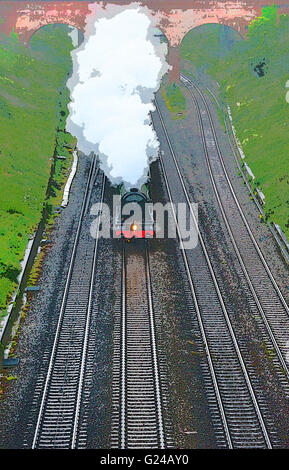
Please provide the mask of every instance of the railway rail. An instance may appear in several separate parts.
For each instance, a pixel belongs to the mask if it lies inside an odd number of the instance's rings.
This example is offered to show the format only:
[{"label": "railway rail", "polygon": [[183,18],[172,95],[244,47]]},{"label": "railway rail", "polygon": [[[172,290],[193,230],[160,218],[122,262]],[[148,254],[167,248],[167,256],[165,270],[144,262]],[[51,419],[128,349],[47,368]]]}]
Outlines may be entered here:
[{"label": "railway rail", "polygon": [[37,419],[32,418],[33,436],[32,444],[28,444],[33,448],[75,448],[83,446],[84,433],[80,433],[80,418],[85,381],[87,353],[89,337],[89,329],[91,316],[94,281],[98,250],[98,236],[94,239],[90,236],[87,214],[88,205],[96,179],[100,181],[100,198],[103,202],[105,187],[105,175],[98,169],[96,157],[91,164],[86,188],[76,232],[64,291],[53,344],[48,360],[48,367],[37,385],[38,395],[32,414],[37,416]]},{"label": "railway rail", "polygon": [[[198,227],[196,216],[191,207],[191,200],[167,129],[157,101],[156,108],[167,144],[166,157],[160,156],[160,165],[177,230],[186,275],[193,305],[206,355],[207,366],[205,378],[208,399],[219,447],[238,448],[271,448],[279,445],[266,400],[245,346],[235,329],[232,320],[232,309],[225,299],[204,238]],[[141,250],[131,246],[122,247],[121,282],[119,310],[115,333],[113,376],[113,407],[111,441],[112,448],[132,449],[137,448],[165,448],[173,446],[166,415],[167,392],[161,370],[150,272],[148,243]],[[105,176],[99,171],[95,158],[91,166],[73,247],[55,336],[45,376],[39,386],[41,398],[38,403],[31,448],[76,448],[85,446],[85,437],[80,431],[81,411],[83,398],[94,282],[98,253],[98,237],[92,239],[87,228],[87,214],[95,178],[100,178],[100,198],[102,203],[105,191]],[[192,98],[197,110],[204,152],[212,186],[229,236],[239,263],[244,281],[251,297],[250,305],[253,315],[257,315],[266,347],[273,353],[272,360],[285,394],[289,396],[289,369],[286,360],[289,325],[289,307],[260,249],[236,195],[227,172],[209,107],[201,89],[190,79],[182,75],[182,79]],[[190,209],[189,216],[198,234],[199,243],[194,250],[185,250],[174,206],[177,202],[185,202]]]},{"label": "railway rail", "polygon": [[192,98],[197,110],[203,145],[207,166],[212,184],[223,218],[225,225],[237,256],[252,297],[254,301],[251,307],[254,315],[260,315],[260,325],[263,329],[263,336],[268,350],[273,351],[273,361],[286,395],[289,396],[289,369],[286,359],[288,348],[289,308],[283,295],[260,249],[235,192],[226,169],[210,110],[201,89],[188,78],[182,76]]},{"label": "railway rail", "polygon": [[115,344],[113,387],[113,413],[111,439],[111,448],[155,448],[164,449],[172,444],[164,414],[166,392],[160,366],[158,339],[153,301],[148,246],[145,242],[141,241],[142,247],[138,244],[124,247],[122,251],[121,274],[121,295],[116,333],[114,338]]},{"label": "railway rail", "polygon": [[[186,202],[190,208],[190,216],[193,220],[199,237],[199,244],[192,250],[185,250],[178,230],[181,251],[183,258],[187,277],[206,355],[209,373],[205,377],[208,401],[211,411],[218,447],[239,448],[245,447],[256,448],[271,448],[277,442],[270,416],[256,376],[249,363],[246,351],[236,336],[230,317],[232,313],[221,294],[220,281],[214,271],[203,236],[199,230],[196,217],[190,206],[190,200],[176,156],[157,101],[156,109],[167,143],[166,158],[160,157],[161,167],[170,203]],[[176,225],[177,220],[173,205],[172,209]]]},{"label": "railway rail", "polygon": [[[230,123],[229,116],[224,115],[224,123],[230,147],[235,160],[236,164],[250,195],[255,204],[260,216],[265,217],[265,214],[260,203],[260,200],[256,196],[243,169],[240,163],[240,153],[238,147],[238,143],[234,134],[232,127],[232,123]],[[289,255],[288,248],[286,243],[276,228],[276,225],[269,221],[268,220],[266,224],[276,242],[285,261],[289,264]],[[206,89],[212,97],[220,111],[223,113],[223,109],[218,99],[213,91],[208,87]],[[189,78],[185,76],[186,79]]]}]

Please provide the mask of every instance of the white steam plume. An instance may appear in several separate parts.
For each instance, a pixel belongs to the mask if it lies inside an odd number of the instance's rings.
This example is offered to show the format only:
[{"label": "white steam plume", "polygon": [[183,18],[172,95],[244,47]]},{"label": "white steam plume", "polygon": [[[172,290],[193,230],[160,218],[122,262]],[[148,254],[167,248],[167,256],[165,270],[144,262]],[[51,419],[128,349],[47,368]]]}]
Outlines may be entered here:
[{"label": "white steam plume", "polygon": [[71,99],[67,124],[67,130],[77,137],[79,149],[85,153],[99,153],[102,167],[113,183],[124,182],[126,186],[139,185],[145,180],[149,161],[157,156],[159,143],[150,122],[150,113],[154,108],[152,102],[153,94],[159,87],[161,78],[168,69],[165,59],[167,48],[166,44],[161,44],[158,37],[154,37],[154,26],[152,20],[147,16],[146,9],[135,4],[123,11],[123,7],[107,6],[105,12],[102,11],[102,18],[96,18],[96,12],[93,19],[94,32],[91,32],[91,22],[87,28],[90,32],[85,34],[84,43],[72,52],[73,64],[73,75],[68,81]]}]

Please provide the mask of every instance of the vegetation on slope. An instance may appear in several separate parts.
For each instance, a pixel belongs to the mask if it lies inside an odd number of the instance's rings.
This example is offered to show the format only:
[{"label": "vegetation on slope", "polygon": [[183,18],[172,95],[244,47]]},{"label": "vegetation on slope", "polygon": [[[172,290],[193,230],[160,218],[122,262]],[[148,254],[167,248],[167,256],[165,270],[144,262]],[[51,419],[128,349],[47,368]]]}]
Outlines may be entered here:
[{"label": "vegetation on slope", "polygon": [[[52,205],[58,201],[59,197],[57,193],[64,175],[68,171],[69,159],[55,162],[53,156],[57,154],[70,156],[69,147],[75,145],[72,137],[64,131],[69,97],[65,84],[71,69],[70,51],[72,47],[71,39],[67,34],[67,27],[59,25],[55,27],[47,27],[39,30],[31,40],[31,47],[27,48],[20,43],[16,35],[1,38],[0,49],[0,183],[1,190],[0,211],[0,310],[5,314],[7,299],[16,287],[17,277],[20,271],[20,261],[23,257],[29,236],[36,228],[40,220],[45,204],[52,213]],[[50,194],[46,196],[47,186],[52,166],[56,165]]]},{"label": "vegetation on slope", "polygon": [[231,108],[233,121],[247,161],[256,177],[255,182],[265,194],[266,202],[264,209],[268,218],[281,226],[282,230],[289,236],[289,179],[288,122],[289,106],[285,99],[286,90],[285,85],[289,77],[289,17],[283,14],[277,23],[277,7],[271,6],[263,9],[262,16],[250,23],[246,40],[241,40],[237,33],[218,25],[208,25],[191,31],[184,39],[181,49],[181,55],[189,69],[194,73],[206,70],[211,77],[219,82],[221,95]]},{"label": "vegetation on slope", "polygon": [[172,119],[178,119],[185,117],[186,106],[186,102],[185,97],[180,87],[175,83],[170,84],[163,84],[161,90],[162,95],[170,112],[172,113]]}]

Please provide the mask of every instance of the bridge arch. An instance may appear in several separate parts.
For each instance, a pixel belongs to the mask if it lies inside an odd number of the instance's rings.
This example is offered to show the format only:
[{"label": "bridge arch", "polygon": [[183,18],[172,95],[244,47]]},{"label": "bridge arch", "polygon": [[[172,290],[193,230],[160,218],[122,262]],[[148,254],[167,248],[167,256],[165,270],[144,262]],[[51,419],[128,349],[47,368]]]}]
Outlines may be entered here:
[{"label": "bridge arch", "polygon": [[52,26],[63,25],[73,28],[75,28],[78,32],[81,38],[83,39],[84,29],[80,28],[78,24],[72,24],[74,23],[70,21],[66,21],[60,20],[62,21],[57,21],[47,22],[32,30],[28,30],[22,33],[21,36],[21,41],[26,45],[29,47],[30,45],[31,40],[37,32],[46,27]]},{"label": "bridge arch", "polygon": [[[177,0],[141,0],[141,6],[146,7],[155,19],[157,24],[169,40],[169,48],[168,61],[172,68],[169,79],[171,81],[179,81],[180,62],[179,47],[183,38],[189,30],[203,24],[214,23],[225,24],[230,27],[237,30],[243,35],[248,25],[252,19],[261,16],[264,0],[233,0],[229,3],[224,0]],[[44,1],[38,0],[31,1],[27,0],[0,0],[0,17],[5,21],[0,22],[0,34],[10,35],[12,31],[17,33],[21,41],[27,44],[35,31],[40,27],[48,24],[58,22],[70,25],[84,31],[86,20],[93,10],[103,10],[109,5],[128,6],[134,3],[134,0],[106,0],[102,2],[94,0],[57,0],[48,0]],[[289,5],[278,5],[279,10],[278,15],[282,13],[288,13]]]},{"label": "bridge arch", "polygon": [[223,23],[217,22],[208,22],[206,23],[204,22],[200,24],[192,25],[192,27],[188,27],[185,32],[180,36],[178,44],[169,45],[168,62],[172,66],[172,70],[169,73],[169,82],[174,82],[179,83],[180,72],[181,52],[181,48],[183,47],[184,41],[192,32],[200,30],[210,25],[216,25],[216,27],[224,28],[229,31],[233,31],[237,34],[240,39],[245,39],[245,30],[240,32],[239,28],[235,28],[229,25]]},{"label": "bridge arch", "polygon": [[193,31],[201,31],[206,29],[211,26],[217,28],[221,30],[221,28],[226,31],[230,31],[235,35],[241,39],[245,39],[246,37],[247,28],[240,30],[240,28],[235,25],[232,25],[224,23],[209,21],[208,22],[204,22],[193,26],[189,29],[187,31],[183,36],[181,40],[181,44],[185,38]]},{"label": "bridge arch", "polygon": [[228,42],[228,49],[237,41],[244,40],[246,36],[244,32],[240,32],[238,29],[228,25],[214,22],[200,24],[192,28],[184,35],[180,44],[180,50],[183,57],[186,52],[185,49],[190,49],[196,48],[196,42],[194,42],[194,39],[198,40],[202,35],[206,38],[209,47],[210,45],[210,36],[212,41],[218,36],[219,41],[226,38]]}]

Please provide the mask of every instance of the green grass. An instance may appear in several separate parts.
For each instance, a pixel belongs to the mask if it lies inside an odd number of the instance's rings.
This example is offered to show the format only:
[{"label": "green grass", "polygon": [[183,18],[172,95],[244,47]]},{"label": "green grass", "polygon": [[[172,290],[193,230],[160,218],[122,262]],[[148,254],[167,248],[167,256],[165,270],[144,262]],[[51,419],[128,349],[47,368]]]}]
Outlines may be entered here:
[{"label": "green grass", "polygon": [[[189,69],[195,73],[204,71],[220,83],[220,96],[230,105],[234,124],[248,163],[256,177],[255,182],[264,193],[266,198],[264,209],[269,219],[279,224],[288,237],[289,233],[289,172],[288,127],[289,105],[285,99],[286,92],[285,84],[289,77],[289,16],[282,16],[278,25],[276,19],[276,10],[273,6],[263,10],[262,17],[251,23],[246,40],[242,41],[237,33],[229,30],[224,35],[224,28],[216,25],[207,25],[206,27],[193,30],[185,37],[181,47],[181,56],[186,62],[186,67],[190,64]],[[256,68],[265,61],[263,77],[257,75]]]},{"label": "green grass", "polygon": [[172,114],[173,119],[179,119],[185,117],[186,107],[186,100],[184,95],[180,87],[175,83],[170,84],[164,84],[161,89],[161,92],[164,99],[169,110]]},{"label": "green grass", "polygon": [[[32,39],[30,48],[24,47],[15,35],[1,38],[0,47],[0,184],[1,191],[0,212],[0,309],[4,314],[8,299],[16,286],[16,278],[20,271],[20,261],[23,257],[29,235],[35,230],[41,218],[44,204],[52,206],[57,195],[57,190],[68,170],[71,154],[64,145],[74,146],[74,139],[64,132],[69,96],[65,84],[71,69],[70,51],[72,47],[71,41],[67,34],[67,28],[61,25],[54,27],[47,27],[38,31]],[[56,146],[56,151],[69,157],[67,161],[56,163],[51,193],[46,201],[46,192]]]},{"label": "green grass", "polygon": [[237,33],[229,28],[221,25],[213,24],[209,24],[192,30],[185,36],[181,44],[181,57],[183,60],[187,60],[191,62],[200,69],[207,70],[209,66],[223,60],[232,49],[237,42],[241,40],[241,36]]}]

